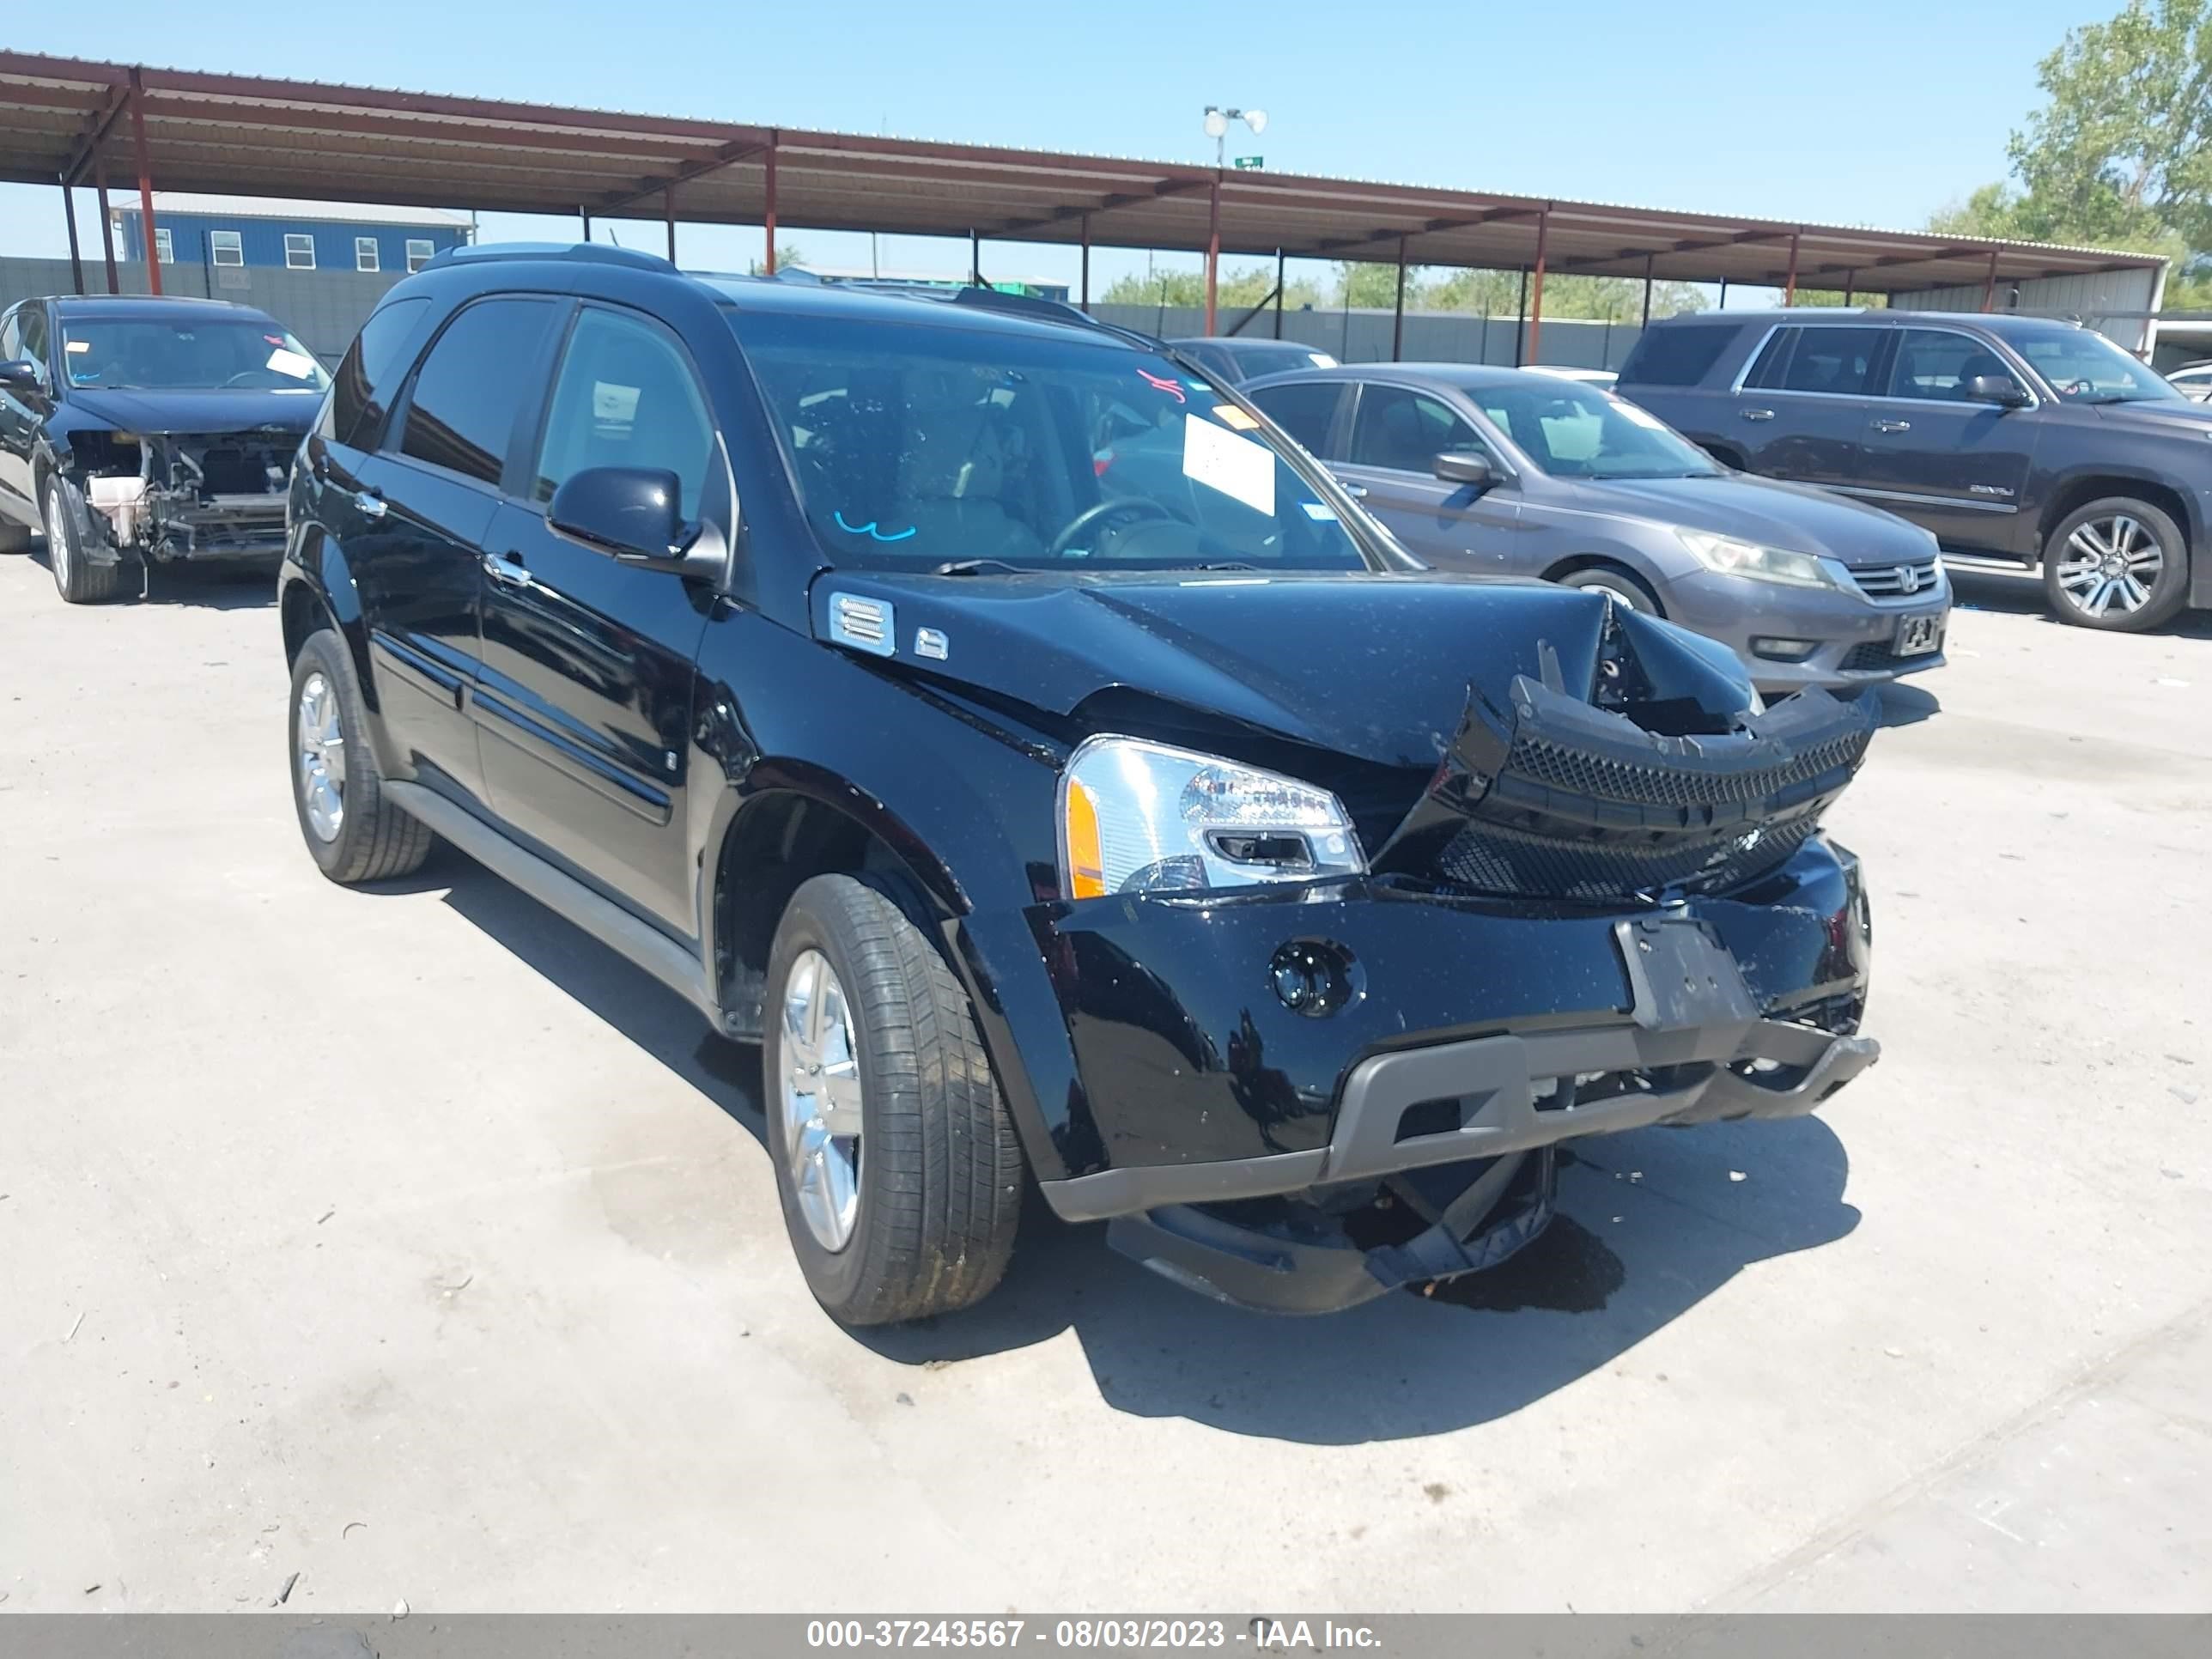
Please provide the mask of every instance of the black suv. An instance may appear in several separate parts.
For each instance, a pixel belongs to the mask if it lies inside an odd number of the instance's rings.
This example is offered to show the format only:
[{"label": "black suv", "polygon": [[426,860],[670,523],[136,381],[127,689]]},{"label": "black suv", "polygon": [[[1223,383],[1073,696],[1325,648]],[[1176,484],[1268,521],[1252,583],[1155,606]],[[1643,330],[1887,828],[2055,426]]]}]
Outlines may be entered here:
[{"label": "black suv", "polygon": [[[1056,306],[973,289],[946,299],[687,275],[641,253],[485,249],[448,255],[395,288],[363,328],[295,466],[281,603],[295,802],[307,849],[341,883],[403,874],[442,836],[678,989],[726,1037],[763,1044],[767,1140],[793,1248],[822,1304],[854,1324],[923,1316],[981,1297],[1006,1267],[1028,1171],[1062,1218],[1112,1220],[1112,1242],[1176,1280],[1247,1304],[1315,1311],[1502,1261],[1549,1218],[1557,1141],[1638,1125],[1808,1112],[1875,1058],[1859,1036],[1869,931],[1856,866],[1816,830],[1869,742],[1870,708],[1811,691],[1763,709],[1729,652],[1590,591],[1417,571],[1339,485],[1247,404],[1158,345]],[[1179,458],[1173,470],[1100,465],[1102,454],[1152,446]]]},{"label": "black suv", "polygon": [[45,530],[51,572],[64,599],[75,604],[103,601],[135,588],[144,563],[258,557],[273,562],[283,548],[288,465],[330,382],[317,360],[273,318],[248,307],[198,299],[67,296],[26,300],[0,316],[0,550],[27,546],[34,530]]},{"label": "black suv", "polygon": [[1926,526],[1947,550],[2041,564],[2049,603],[2063,621],[2126,632],[2157,626],[2186,605],[2212,607],[2212,409],[2187,400],[2161,377],[2096,332],[2068,322],[1999,314],[1795,310],[1693,314],[1656,322],[1639,338],[1616,388],[1738,469],[1825,486],[1866,499]]}]

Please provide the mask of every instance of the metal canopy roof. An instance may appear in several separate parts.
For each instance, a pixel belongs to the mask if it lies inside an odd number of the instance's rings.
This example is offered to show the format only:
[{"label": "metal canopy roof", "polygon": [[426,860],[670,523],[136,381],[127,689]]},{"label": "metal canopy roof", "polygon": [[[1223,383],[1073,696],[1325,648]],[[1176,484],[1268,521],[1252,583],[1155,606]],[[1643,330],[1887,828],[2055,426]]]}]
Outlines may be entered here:
[{"label": "metal canopy roof", "polygon": [[675,219],[818,228],[1012,239],[1111,246],[1204,251],[1217,178],[1224,252],[1395,262],[1401,246],[1412,264],[1513,269],[1534,263],[1540,226],[1547,270],[1781,286],[1795,258],[1798,286],[1881,292],[2157,266],[2155,256],[1498,195],[1494,193],[1132,160],[579,109],[0,52],[0,179],[21,183],[92,182],[95,160],[111,187],[137,182],[131,93],[138,86],[152,184],[158,189],[514,211]]}]

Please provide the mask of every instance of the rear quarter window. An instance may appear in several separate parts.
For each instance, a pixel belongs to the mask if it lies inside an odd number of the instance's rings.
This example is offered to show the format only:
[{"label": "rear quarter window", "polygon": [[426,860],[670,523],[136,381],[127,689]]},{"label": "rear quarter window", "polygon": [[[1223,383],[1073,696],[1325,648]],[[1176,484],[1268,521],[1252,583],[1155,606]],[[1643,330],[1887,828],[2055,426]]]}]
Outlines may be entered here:
[{"label": "rear quarter window", "polygon": [[387,403],[399,379],[411,362],[411,355],[404,352],[429,306],[426,296],[398,301],[380,308],[368,319],[343,359],[334,380],[327,406],[325,435],[338,443],[374,448],[380,434]]},{"label": "rear quarter window", "polygon": [[1737,325],[1717,324],[1658,326],[1647,331],[1638,340],[1620,373],[1620,384],[1687,387],[1699,386],[1740,331]]}]

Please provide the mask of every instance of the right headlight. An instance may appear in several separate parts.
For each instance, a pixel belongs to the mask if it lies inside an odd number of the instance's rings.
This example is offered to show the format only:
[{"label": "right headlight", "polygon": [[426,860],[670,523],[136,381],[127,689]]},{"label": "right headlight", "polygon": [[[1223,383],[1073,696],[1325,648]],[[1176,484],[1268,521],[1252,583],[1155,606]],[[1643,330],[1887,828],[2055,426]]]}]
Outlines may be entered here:
[{"label": "right headlight", "polygon": [[1085,742],[1072,756],[1060,783],[1060,837],[1064,890],[1069,898],[1091,898],[1126,892],[1197,891],[1364,872],[1365,866],[1355,830],[1343,806],[1330,792],[1272,772],[1198,752],[1128,738],[1100,736]]},{"label": "right headlight", "polygon": [[1717,573],[1796,586],[1815,587],[1838,587],[1842,585],[1822,561],[1814,556],[1761,545],[1737,538],[1676,526],[1676,533],[1703,566]]}]

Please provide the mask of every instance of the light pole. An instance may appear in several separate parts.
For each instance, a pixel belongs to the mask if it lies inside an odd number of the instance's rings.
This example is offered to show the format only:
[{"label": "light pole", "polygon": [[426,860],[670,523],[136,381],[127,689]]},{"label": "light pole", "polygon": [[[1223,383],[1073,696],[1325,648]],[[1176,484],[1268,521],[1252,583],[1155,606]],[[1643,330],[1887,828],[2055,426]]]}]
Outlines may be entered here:
[{"label": "light pole", "polygon": [[1208,105],[1204,110],[1203,130],[1217,141],[1216,172],[1210,191],[1209,228],[1205,288],[1205,333],[1210,337],[1214,333],[1218,313],[1218,280],[1220,240],[1220,213],[1223,170],[1225,165],[1225,136],[1232,121],[1242,119],[1256,136],[1264,131],[1267,118],[1263,109],[1243,110]]},{"label": "light pole", "polygon": [[1215,138],[1217,144],[1217,169],[1225,166],[1225,137],[1231,122],[1243,119],[1256,137],[1264,131],[1267,118],[1265,110],[1257,109],[1247,111],[1231,107],[1206,106],[1204,113],[1204,129],[1207,135]]}]

